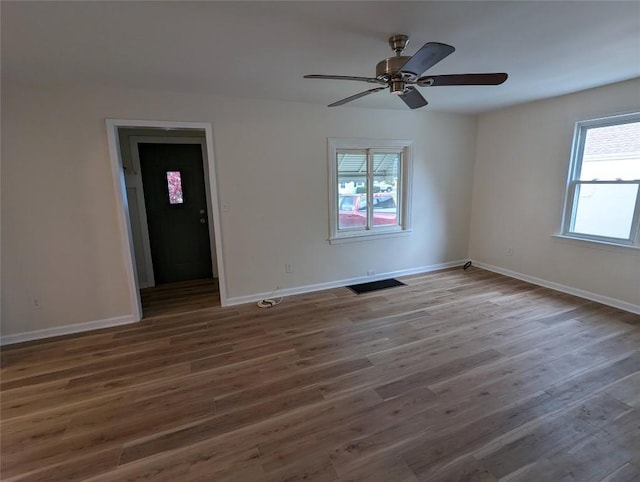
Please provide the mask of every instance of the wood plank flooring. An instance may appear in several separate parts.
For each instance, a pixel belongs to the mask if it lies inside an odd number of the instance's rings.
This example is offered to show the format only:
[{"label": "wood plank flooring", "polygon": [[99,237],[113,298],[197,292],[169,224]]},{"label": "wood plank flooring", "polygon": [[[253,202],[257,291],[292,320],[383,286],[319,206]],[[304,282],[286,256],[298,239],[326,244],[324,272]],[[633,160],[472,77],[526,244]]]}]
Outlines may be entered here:
[{"label": "wood plank flooring", "polygon": [[207,287],[192,283],[170,301],[168,292],[145,299],[148,318],[138,324],[4,348],[1,354],[1,477],[3,481],[134,481],[499,481],[640,481],[640,316],[473,268],[467,271],[455,269],[404,278],[405,286],[357,296],[345,287],[287,298],[278,306],[264,310],[252,305],[224,307],[208,305]]},{"label": "wood plank flooring", "polygon": [[220,302],[218,290],[218,279],[204,279],[202,280],[186,281],[161,285],[140,290],[144,318],[156,317],[173,314],[220,306]]}]

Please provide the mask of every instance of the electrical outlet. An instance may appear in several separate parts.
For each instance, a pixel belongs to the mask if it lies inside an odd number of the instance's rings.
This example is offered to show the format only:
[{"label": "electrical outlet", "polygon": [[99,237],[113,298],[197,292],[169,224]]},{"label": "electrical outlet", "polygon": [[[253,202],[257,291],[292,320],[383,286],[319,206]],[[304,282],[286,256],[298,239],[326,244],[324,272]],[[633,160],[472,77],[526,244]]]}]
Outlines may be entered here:
[{"label": "electrical outlet", "polygon": [[374,276],[376,273],[376,271],[374,270],[368,270],[367,272],[367,276]]},{"label": "electrical outlet", "polygon": [[512,256],[513,254],[513,248],[509,247],[511,248],[508,248],[507,253],[508,256]]},{"label": "electrical outlet", "polygon": [[36,297],[32,297],[31,300],[31,306],[33,310],[40,310],[41,308],[41,306],[40,299]]},{"label": "electrical outlet", "polygon": [[292,272],[293,274],[293,269],[292,264],[288,263],[286,263],[285,266],[285,273],[291,274]]}]

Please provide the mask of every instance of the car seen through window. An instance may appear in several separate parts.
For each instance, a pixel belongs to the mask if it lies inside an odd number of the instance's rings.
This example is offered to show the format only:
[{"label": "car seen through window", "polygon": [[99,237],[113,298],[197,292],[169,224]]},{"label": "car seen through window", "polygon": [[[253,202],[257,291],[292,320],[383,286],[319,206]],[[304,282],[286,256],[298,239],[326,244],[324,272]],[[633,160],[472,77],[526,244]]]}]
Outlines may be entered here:
[{"label": "car seen through window", "polygon": [[[339,196],[339,229],[352,228],[360,228],[367,225],[367,198],[366,194],[344,194]],[[382,193],[375,193],[373,196],[373,225],[396,225],[398,216],[397,203],[392,194]]]}]

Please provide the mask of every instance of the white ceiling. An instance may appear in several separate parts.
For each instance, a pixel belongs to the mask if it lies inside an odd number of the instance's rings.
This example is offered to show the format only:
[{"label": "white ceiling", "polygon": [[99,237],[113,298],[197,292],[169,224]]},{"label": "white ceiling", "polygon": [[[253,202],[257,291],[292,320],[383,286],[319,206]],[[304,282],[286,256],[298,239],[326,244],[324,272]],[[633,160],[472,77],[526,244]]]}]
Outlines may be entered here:
[{"label": "white ceiling", "polygon": [[[19,2],[1,1],[2,81],[71,85],[104,85],[210,93],[224,96],[297,101],[326,104],[371,88],[370,84],[344,81],[302,79],[308,73],[374,76],[376,62],[393,55],[386,38],[395,33],[409,34],[411,41],[404,54],[411,55],[428,40],[454,45],[456,51],[428,72],[432,74],[479,72],[507,72],[510,78],[502,86],[480,87],[437,87],[420,89],[430,103],[424,110],[475,113],[542,98],[559,95],[640,76],[640,3],[636,1],[580,2],[576,1],[422,2],[331,2],[327,1],[299,2],[186,2]],[[384,91],[352,102],[349,107],[407,109],[403,102]]]}]

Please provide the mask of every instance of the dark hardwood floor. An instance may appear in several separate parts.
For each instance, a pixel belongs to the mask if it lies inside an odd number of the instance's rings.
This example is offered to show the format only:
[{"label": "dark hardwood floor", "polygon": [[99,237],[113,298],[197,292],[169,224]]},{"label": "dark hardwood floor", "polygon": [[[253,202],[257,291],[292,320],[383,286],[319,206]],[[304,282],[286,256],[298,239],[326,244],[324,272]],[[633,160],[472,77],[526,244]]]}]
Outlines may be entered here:
[{"label": "dark hardwood floor", "polygon": [[640,316],[478,269],[466,270],[457,269],[404,278],[405,286],[358,296],[343,288],[290,297],[274,308],[202,306],[207,288],[192,284],[171,302],[167,291],[145,297],[147,319],[138,324],[4,348],[1,354],[1,480],[188,481],[557,481],[640,481]]}]

